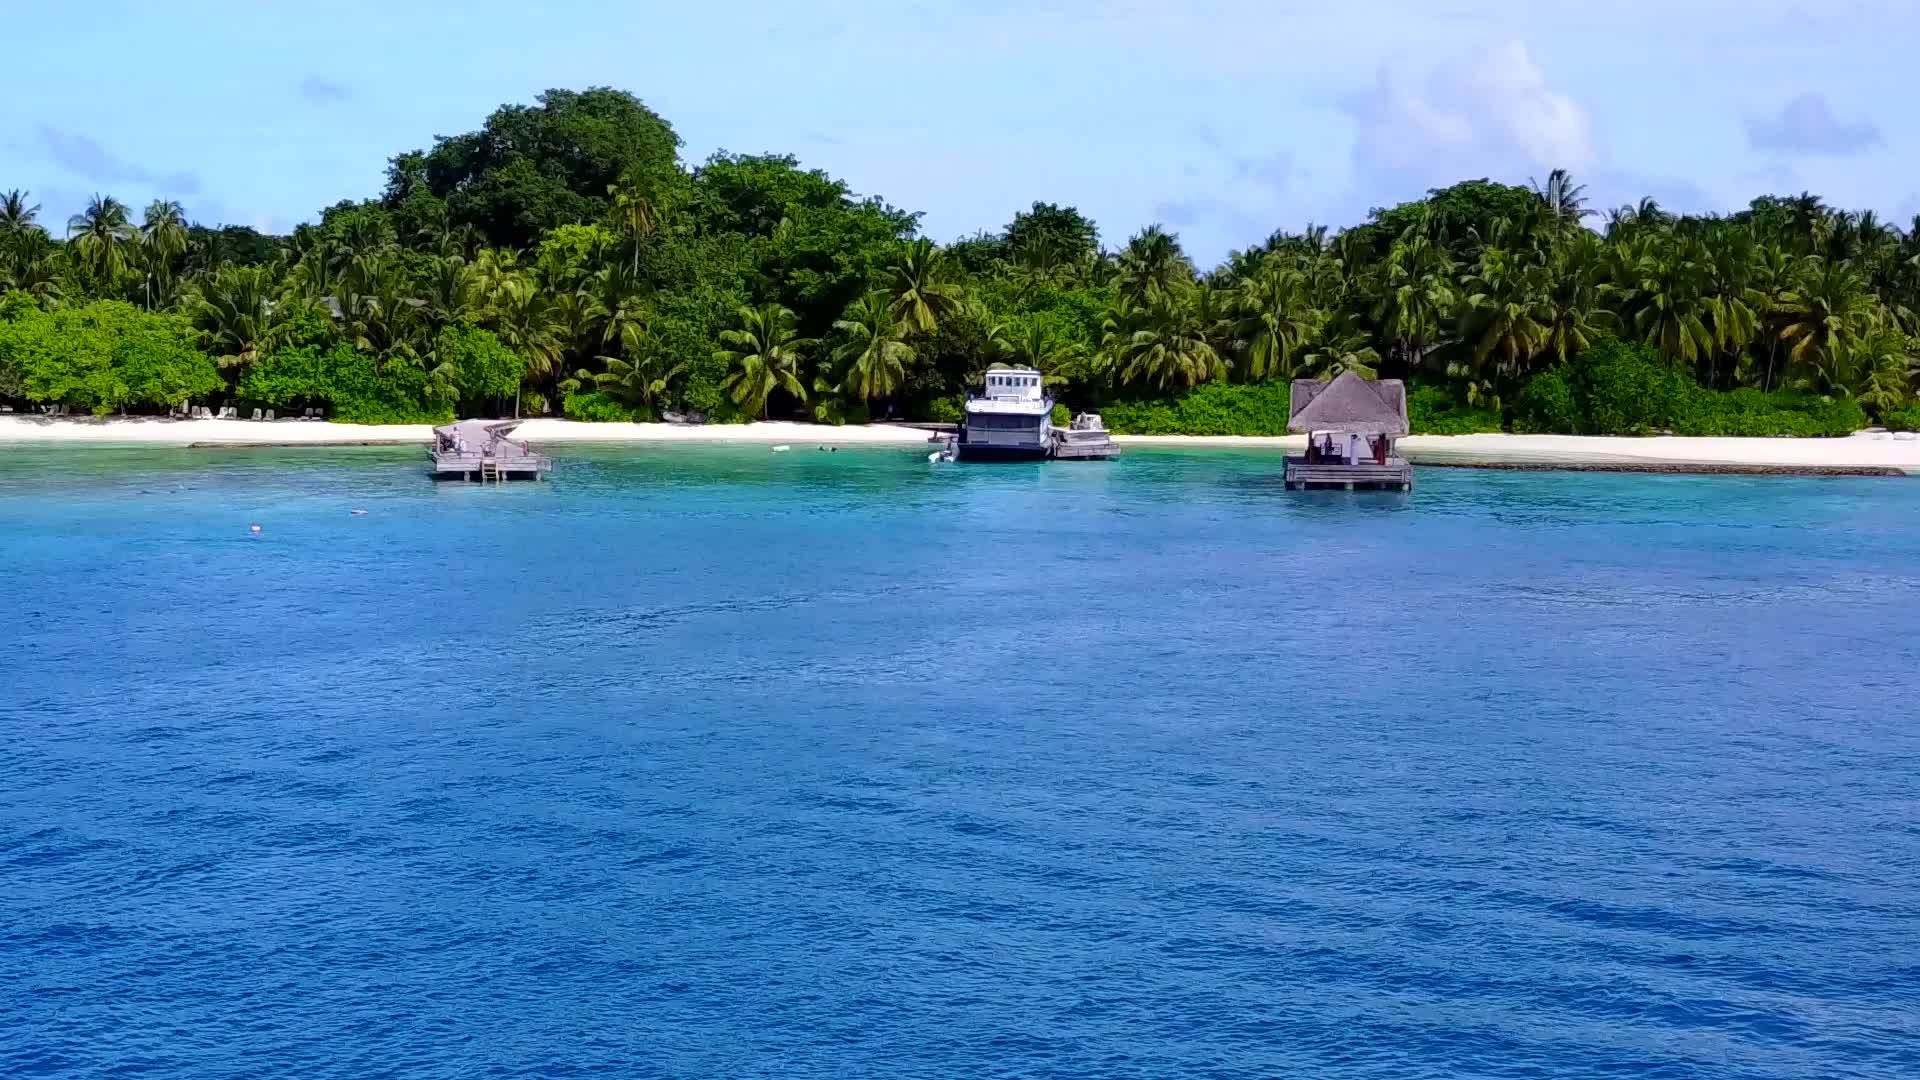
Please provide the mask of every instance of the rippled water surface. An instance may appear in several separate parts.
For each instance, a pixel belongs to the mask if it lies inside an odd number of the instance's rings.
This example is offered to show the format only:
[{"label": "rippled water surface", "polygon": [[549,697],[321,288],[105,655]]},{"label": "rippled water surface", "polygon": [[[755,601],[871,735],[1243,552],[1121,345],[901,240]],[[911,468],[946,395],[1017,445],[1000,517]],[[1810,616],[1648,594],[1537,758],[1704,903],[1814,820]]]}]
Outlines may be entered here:
[{"label": "rippled water surface", "polygon": [[6,451],[0,465],[0,1075],[194,1077],[1912,1077],[1920,1056],[1920,482],[1423,472],[1414,496],[1286,495],[1266,455],[1136,452],[1111,465],[931,467],[920,450],[565,449],[550,484],[434,487],[415,451]]}]

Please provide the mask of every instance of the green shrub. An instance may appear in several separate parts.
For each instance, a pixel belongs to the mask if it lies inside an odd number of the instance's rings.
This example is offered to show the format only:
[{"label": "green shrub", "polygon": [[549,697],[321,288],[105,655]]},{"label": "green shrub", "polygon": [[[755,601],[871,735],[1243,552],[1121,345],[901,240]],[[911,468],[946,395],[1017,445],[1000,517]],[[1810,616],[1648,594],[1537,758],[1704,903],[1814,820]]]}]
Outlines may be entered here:
[{"label": "green shrub", "polygon": [[521,391],[518,404],[518,414],[524,416],[538,416],[545,415],[548,411],[548,405],[547,400],[543,393],[529,389]]},{"label": "green shrub", "polygon": [[865,403],[849,402],[842,398],[829,396],[815,401],[812,407],[812,413],[816,422],[834,426],[841,426],[847,424],[867,424],[870,420],[870,411]]},{"label": "green shrub", "polygon": [[963,410],[961,398],[957,396],[936,398],[928,405],[927,414],[929,421],[939,423],[959,423],[963,417]]},{"label": "green shrub", "polygon": [[1686,436],[1839,436],[1865,427],[1866,416],[1856,401],[1780,391],[1769,394],[1749,387],[1721,393],[1700,386],[1686,374],[1668,366],[1645,344],[1607,341],[1569,363],[1537,374],[1522,391],[1514,406],[1515,431],[1608,435],[1636,435],[1667,431]]},{"label": "green shrub", "polygon": [[1548,433],[1571,434],[1580,432],[1584,426],[1581,407],[1576,399],[1573,384],[1565,368],[1554,368],[1542,372],[1529,381],[1517,397],[1514,410],[1513,431],[1521,433]]},{"label": "green shrub", "polygon": [[1676,428],[1690,406],[1690,399],[1700,389],[1687,375],[1664,364],[1647,345],[1608,340],[1578,357],[1574,366],[1575,390],[1584,419],[1581,433],[1623,435],[1652,433]]},{"label": "green shrub", "polygon": [[1408,405],[1410,429],[1413,434],[1452,435],[1497,432],[1503,430],[1499,411],[1485,405],[1469,405],[1451,388],[1439,386],[1418,386],[1409,390]]},{"label": "green shrub", "polygon": [[1867,425],[1867,417],[1856,400],[1845,398],[1829,398],[1786,392],[1764,393],[1756,389],[1747,388],[1721,393],[1696,388],[1673,427],[1678,434],[1709,436],[1770,436],[1831,437],[1849,435]]},{"label": "green shrub", "polygon": [[1066,427],[1071,423],[1072,415],[1071,411],[1065,404],[1055,404],[1051,410],[1050,421],[1055,427]]},{"label": "green shrub", "polygon": [[468,324],[443,328],[435,341],[435,359],[453,366],[461,400],[473,404],[481,411],[504,400],[511,400],[519,387],[525,366],[522,360],[502,343],[492,332]]},{"label": "green shrub", "polygon": [[642,422],[654,419],[649,412],[635,408],[600,391],[565,394],[562,403],[562,413],[566,419],[585,422]]},{"label": "green shrub", "polygon": [[1285,434],[1290,413],[1289,384],[1279,381],[1253,384],[1208,383],[1172,399],[1107,402],[1100,412],[1109,429],[1118,433],[1264,436]]},{"label": "green shrub", "polygon": [[1883,425],[1892,431],[1920,431],[1920,403],[1902,409],[1888,412],[1883,418]]},{"label": "green shrub", "polygon": [[308,343],[274,351],[250,366],[237,391],[243,401],[279,408],[325,405],[334,421],[365,424],[446,423],[454,418],[452,387],[434,383],[423,369],[397,362],[377,366],[373,358],[338,340],[329,347]]},{"label": "green shrub", "polygon": [[149,313],[120,301],[101,301],[50,312],[24,309],[0,324],[0,380],[29,400],[61,404],[103,415],[138,407],[164,409],[223,390],[226,384],[213,360],[197,349],[193,328],[179,316]]}]

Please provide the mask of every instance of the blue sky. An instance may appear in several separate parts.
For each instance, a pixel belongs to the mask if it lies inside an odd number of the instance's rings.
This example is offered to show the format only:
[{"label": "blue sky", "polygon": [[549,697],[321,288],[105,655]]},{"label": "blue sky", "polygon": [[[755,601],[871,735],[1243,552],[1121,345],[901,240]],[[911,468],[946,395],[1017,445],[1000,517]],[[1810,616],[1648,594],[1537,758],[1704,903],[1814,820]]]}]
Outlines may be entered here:
[{"label": "blue sky", "polygon": [[41,2],[6,16],[14,40],[39,42],[0,65],[0,188],[28,187],[55,226],[97,189],[139,206],[157,195],[181,199],[192,217],[283,231],[334,200],[377,194],[390,155],[478,125],[490,109],[554,86],[612,85],[633,91],[676,125],[691,163],[716,150],[789,152],[899,206],[925,211],[925,231],[942,240],[1001,225],[1035,198],[1077,205],[1097,219],[1109,245],[1152,220],[1172,226],[1203,261],[1308,220],[1342,225],[1434,186],[1483,175],[1519,183],[1564,164],[1603,206],[1651,193],[1676,210],[1733,210],[1759,192],[1813,189],[1835,204],[1907,218],[1920,211],[1920,116],[1906,108],[1919,15],[1912,0],[1616,0],[1608,5],[1555,5],[1515,0],[1264,0],[1032,0],[659,4],[598,0],[337,0],[318,6],[269,0],[96,1],[83,14]]}]

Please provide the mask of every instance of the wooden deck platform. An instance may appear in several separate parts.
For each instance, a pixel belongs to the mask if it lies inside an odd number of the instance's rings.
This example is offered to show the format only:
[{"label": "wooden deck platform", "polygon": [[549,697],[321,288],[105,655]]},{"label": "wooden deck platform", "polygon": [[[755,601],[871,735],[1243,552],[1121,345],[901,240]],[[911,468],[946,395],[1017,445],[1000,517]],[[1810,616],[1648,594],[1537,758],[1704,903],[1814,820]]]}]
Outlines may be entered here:
[{"label": "wooden deck platform", "polygon": [[1088,441],[1078,442],[1056,438],[1053,444],[1051,457],[1056,460],[1102,460],[1117,457],[1121,451],[1119,446],[1110,439],[1097,442]]},{"label": "wooden deck platform", "polygon": [[1378,490],[1410,491],[1412,486],[1412,467],[1405,459],[1391,456],[1385,466],[1370,460],[1351,465],[1336,461],[1307,462],[1304,456],[1288,456],[1285,460],[1285,486],[1287,490],[1305,489]]},{"label": "wooden deck platform", "polygon": [[516,457],[506,458],[477,454],[460,454],[437,450],[430,452],[435,479],[488,482],[512,480],[539,480],[551,469],[551,461],[546,456],[532,453]]}]

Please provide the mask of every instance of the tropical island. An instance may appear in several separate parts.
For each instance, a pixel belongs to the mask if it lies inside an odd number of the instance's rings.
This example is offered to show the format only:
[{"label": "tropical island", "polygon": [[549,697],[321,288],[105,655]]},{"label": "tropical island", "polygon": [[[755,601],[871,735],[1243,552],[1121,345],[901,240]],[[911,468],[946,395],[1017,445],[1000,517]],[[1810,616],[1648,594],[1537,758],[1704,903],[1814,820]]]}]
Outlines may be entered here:
[{"label": "tropical island", "polygon": [[596,87],[500,108],[477,130],[394,156],[379,197],[334,204],[286,237],[190,223],[180,203],[155,202],[139,214],[105,193],[65,223],[45,222],[27,191],[0,192],[0,399],[19,412],[165,415],[191,404],[324,414],[338,423],[415,425],[501,414],[631,423],[682,412],[720,423],[772,418],[838,425],[885,419],[952,421],[984,370],[997,363],[1038,368],[1060,402],[1101,412],[1114,431],[1147,435],[1278,436],[1286,432],[1289,382],[1344,373],[1406,380],[1414,433],[1514,432],[1580,435],[1837,436],[1878,424],[1895,431],[1920,429],[1920,218],[1908,231],[1805,195],[1761,197],[1730,216],[1678,216],[1651,201],[1599,212],[1564,171],[1522,185],[1470,179],[1338,230],[1276,231],[1203,271],[1159,225],[1106,248],[1095,223],[1071,207],[1036,201],[1000,229],[941,244],[920,234],[919,217],[782,155],[717,154],[689,169],[672,126],[628,92]]}]

